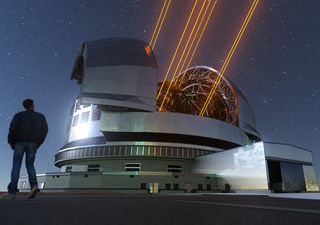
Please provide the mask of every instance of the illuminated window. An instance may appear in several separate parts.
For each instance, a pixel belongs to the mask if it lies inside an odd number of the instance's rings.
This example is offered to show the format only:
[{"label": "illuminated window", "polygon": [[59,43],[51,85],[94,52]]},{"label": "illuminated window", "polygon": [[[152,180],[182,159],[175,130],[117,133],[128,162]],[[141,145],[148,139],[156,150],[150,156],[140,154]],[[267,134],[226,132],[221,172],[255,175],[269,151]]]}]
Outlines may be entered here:
[{"label": "illuminated window", "polygon": [[167,170],[169,172],[173,172],[177,173],[178,172],[182,172],[182,166],[180,165],[168,165]]},{"label": "illuminated window", "polygon": [[141,163],[126,163],[125,166],[125,171],[140,171],[141,169]]},{"label": "illuminated window", "polygon": [[89,117],[90,113],[89,111],[82,113],[81,118],[81,123],[85,123],[89,121]]},{"label": "illuminated window", "polygon": [[79,119],[79,115],[75,115],[77,116],[74,116],[72,126],[73,127],[77,125],[78,125]]}]

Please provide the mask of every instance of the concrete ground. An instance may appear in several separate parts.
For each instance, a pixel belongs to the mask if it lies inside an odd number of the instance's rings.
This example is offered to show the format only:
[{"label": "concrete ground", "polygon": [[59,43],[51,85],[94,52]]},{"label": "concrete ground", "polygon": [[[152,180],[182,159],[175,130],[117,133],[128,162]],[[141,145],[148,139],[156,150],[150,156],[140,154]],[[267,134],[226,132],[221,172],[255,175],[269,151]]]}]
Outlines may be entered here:
[{"label": "concrete ground", "polygon": [[101,193],[39,193],[35,199],[30,200],[26,198],[27,193],[20,193],[15,200],[0,200],[0,225],[70,225],[74,224],[81,225],[109,225],[113,224],[134,225],[153,225],[157,224],[180,225],[199,225],[204,224],[217,225],[221,224],[270,225],[276,224],[283,225],[315,225],[320,224],[320,200],[284,198],[276,198],[265,195],[226,195],[213,194],[207,195],[167,195],[129,194]]}]

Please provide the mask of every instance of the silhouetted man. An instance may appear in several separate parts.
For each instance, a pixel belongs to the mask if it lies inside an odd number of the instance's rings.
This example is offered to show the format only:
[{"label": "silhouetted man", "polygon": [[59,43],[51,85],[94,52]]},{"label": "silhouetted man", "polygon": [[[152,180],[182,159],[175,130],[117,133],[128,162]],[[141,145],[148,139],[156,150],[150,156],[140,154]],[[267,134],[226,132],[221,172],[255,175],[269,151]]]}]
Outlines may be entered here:
[{"label": "silhouetted man", "polygon": [[30,184],[31,190],[27,198],[34,198],[39,191],[38,186],[35,168],[34,167],[35,156],[38,148],[44,141],[48,132],[48,128],[46,120],[44,115],[40,113],[34,111],[34,105],[33,100],[27,99],[22,102],[25,110],[16,114],[13,118],[10,125],[8,137],[8,142],[13,150],[14,151],[13,158],[13,163],[11,175],[11,181],[8,187],[8,192],[0,198],[5,199],[14,199],[16,194],[19,190],[17,188],[23,156],[26,152],[26,158],[25,162]]}]

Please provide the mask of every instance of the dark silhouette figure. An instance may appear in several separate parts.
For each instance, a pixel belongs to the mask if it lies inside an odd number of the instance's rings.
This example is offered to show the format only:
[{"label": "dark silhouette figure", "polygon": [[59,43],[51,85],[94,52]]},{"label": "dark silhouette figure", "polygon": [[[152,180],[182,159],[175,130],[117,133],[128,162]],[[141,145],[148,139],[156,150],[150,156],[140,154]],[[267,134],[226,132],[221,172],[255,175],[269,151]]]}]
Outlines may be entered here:
[{"label": "dark silhouette figure", "polygon": [[33,100],[27,99],[22,102],[25,110],[14,115],[10,125],[8,137],[8,142],[13,150],[14,151],[13,158],[13,164],[11,174],[11,181],[8,187],[8,192],[0,198],[5,199],[14,199],[16,194],[19,190],[17,188],[23,156],[26,153],[26,159],[25,161],[29,179],[31,190],[27,198],[34,198],[39,191],[35,168],[34,167],[35,156],[38,148],[44,141],[48,132],[48,128],[46,120],[44,115],[40,113],[34,111],[34,105]]}]

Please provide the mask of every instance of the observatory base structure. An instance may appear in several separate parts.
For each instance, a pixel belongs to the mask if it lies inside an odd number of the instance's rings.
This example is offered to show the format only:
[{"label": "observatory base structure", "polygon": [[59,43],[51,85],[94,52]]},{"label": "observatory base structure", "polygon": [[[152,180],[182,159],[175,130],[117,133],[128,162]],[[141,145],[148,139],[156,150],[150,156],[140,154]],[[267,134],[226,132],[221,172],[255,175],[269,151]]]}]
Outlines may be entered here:
[{"label": "observatory base structure", "polygon": [[[167,95],[160,93],[157,98],[157,92],[159,88],[157,62],[152,50],[146,43],[139,40],[127,38],[112,38],[101,40],[85,42],[81,47],[73,68],[71,78],[80,84],[80,93],[70,112],[65,144],[55,155],[55,165],[60,168],[60,172],[38,174],[39,188],[49,191],[90,191],[141,192],[157,193],[170,192],[285,192],[318,191],[318,185],[311,151],[287,144],[273,143],[265,143],[256,129],[255,116],[244,95],[231,81],[223,76],[203,118],[199,116],[199,111],[211,88],[219,76],[219,72],[209,67],[203,66],[192,67],[175,78]],[[21,176],[18,185],[20,190],[29,189],[28,176]],[[164,101],[161,111],[158,105]],[[168,84],[163,84],[165,90]]]}]

